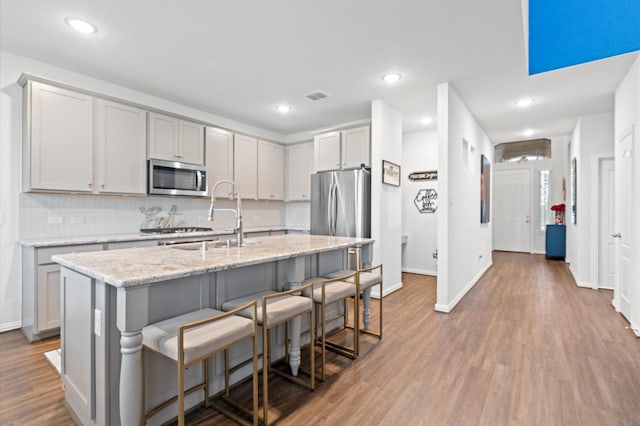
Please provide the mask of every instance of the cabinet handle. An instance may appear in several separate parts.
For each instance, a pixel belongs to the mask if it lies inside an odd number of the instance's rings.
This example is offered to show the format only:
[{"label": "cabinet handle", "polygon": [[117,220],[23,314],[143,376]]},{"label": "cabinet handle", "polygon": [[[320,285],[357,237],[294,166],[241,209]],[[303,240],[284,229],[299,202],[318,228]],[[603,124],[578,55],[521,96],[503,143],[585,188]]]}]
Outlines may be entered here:
[{"label": "cabinet handle", "polygon": [[615,234],[610,235],[614,238],[621,238],[621,233],[613,233]]},{"label": "cabinet handle", "polygon": [[103,189],[104,189],[105,185],[104,183],[100,183],[100,188]]},{"label": "cabinet handle", "polygon": [[342,165],[346,165],[346,162],[343,162]]},{"label": "cabinet handle", "polygon": [[341,164],[338,162],[334,164],[337,166],[338,166]]},{"label": "cabinet handle", "polygon": [[88,186],[91,187],[92,186],[92,182],[88,182]]}]

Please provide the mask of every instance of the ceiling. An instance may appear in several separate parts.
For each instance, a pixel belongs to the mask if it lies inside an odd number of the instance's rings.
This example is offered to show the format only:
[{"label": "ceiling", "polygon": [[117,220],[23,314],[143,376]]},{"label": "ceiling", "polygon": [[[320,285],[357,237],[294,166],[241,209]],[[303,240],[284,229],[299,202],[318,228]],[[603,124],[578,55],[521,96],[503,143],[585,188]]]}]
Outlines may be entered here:
[{"label": "ceiling", "polygon": [[[524,127],[536,131],[530,138],[570,134],[579,115],[613,110],[613,92],[638,53],[629,54],[528,77],[521,4],[512,0],[406,0],[393,2],[378,0],[281,0],[259,1],[237,0],[193,0],[186,2],[163,0],[111,0],[103,2],[80,0],[0,0],[0,48],[6,50],[281,134],[285,136],[370,118],[370,100],[382,99],[402,113],[405,132],[429,127],[418,123],[422,116],[436,117],[436,86],[445,81],[451,82],[493,142],[521,140]],[[98,33],[84,36],[71,30],[64,22],[65,17],[80,17],[98,26]],[[391,86],[382,81],[382,74],[399,71],[403,79]],[[314,103],[304,96],[319,89],[331,95]],[[536,100],[528,109],[518,108],[514,103],[524,96]],[[284,116],[274,109],[280,102],[292,105],[292,111]]]}]

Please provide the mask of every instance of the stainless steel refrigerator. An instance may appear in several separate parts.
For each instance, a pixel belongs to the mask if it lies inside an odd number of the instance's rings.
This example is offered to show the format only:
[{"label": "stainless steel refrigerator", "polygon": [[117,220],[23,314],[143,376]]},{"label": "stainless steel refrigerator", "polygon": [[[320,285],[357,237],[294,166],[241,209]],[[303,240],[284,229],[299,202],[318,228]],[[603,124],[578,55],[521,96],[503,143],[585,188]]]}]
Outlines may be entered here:
[{"label": "stainless steel refrigerator", "polygon": [[310,229],[312,234],[369,238],[371,231],[371,176],[369,170],[359,169],[331,171],[316,173],[311,176],[311,206]]}]

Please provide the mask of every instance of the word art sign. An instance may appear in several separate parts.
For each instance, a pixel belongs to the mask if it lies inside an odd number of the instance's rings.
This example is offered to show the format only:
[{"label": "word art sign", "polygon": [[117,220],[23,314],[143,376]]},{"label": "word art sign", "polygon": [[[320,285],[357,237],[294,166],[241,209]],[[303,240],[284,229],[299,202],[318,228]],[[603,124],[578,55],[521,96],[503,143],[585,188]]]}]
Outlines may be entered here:
[{"label": "word art sign", "polygon": [[438,174],[437,169],[433,171],[415,172],[411,173],[408,177],[410,181],[434,180],[438,180]]},{"label": "word art sign", "polygon": [[420,213],[435,213],[437,209],[436,201],[438,196],[436,189],[420,189],[414,201],[414,203]]}]

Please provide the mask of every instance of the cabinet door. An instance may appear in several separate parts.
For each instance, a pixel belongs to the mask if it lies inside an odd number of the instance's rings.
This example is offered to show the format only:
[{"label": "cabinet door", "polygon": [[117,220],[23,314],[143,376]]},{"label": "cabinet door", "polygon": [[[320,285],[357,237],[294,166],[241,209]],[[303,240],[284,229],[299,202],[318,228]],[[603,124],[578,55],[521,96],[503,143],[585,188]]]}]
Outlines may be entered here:
[{"label": "cabinet door", "polygon": [[60,325],[60,301],[61,297],[60,288],[60,266],[57,264],[38,266],[37,295],[37,317],[36,324],[38,333],[44,331],[59,327]]},{"label": "cabinet door", "polygon": [[93,110],[93,98],[90,96],[31,81],[31,130],[29,173],[30,183],[26,189],[62,190],[91,192],[93,184],[92,178],[93,174],[92,162],[93,128],[92,118]]},{"label": "cabinet door", "polygon": [[[206,127],[206,149],[205,151],[206,157],[207,177],[209,189],[217,182],[221,180],[233,180],[234,161],[233,157],[234,147],[234,134],[228,131],[210,127]],[[229,197],[232,197],[232,188],[228,185],[224,189]],[[221,187],[219,192],[215,195],[223,196],[223,188]]]},{"label": "cabinet door", "polygon": [[181,120],[179,122],[179,144],[178,157],[180,161],[192,164],[204,165],[204,127],[199,124]]},{"label": "cabinet door", "polygon": [[150,112],[149,115],[149,135],[148,156],[149,158],[173,161],[180,161],[178,148],[179,132],[179,119]]},{"label": "cabinet door", "polygon": [[370,166],[370,131],[368,126],[346,130],[342,132],[342,155],[341,168],[347,168],[360,167],[363,162],[366,166]]},{"label": "cabinet door", "polygon": [[314,139],[315,167],[315,171],[331,170],[340,169],[340,143],[341,137],[340,132],[331,132],[326,134],[318,135]]},{"label": "cabinet door", "polygon": [[146,112],[140,109],[117,103],[100,99],[95,99],[95,109],[96,163],[98,167],[98,184],[97,191],[103,193],[117,193],[146,194]]},{"label": "cabinet door", "polygon": [[263,141],[259,141],[258,148],[258,198],[269,200],[284,200],[284,148],[280,145]]},{"label": "cabinet door", "polygon": [[242,198],[257,199],[257,139],[242,135],[236,133],[234,145],[234,180],[238,185]]},{"label": "cabinet door", "polygon": [[287,193],[287,200],[310,200],[310,178],[313,166],[313,143],[306,143],[288,147],[288,162]]}]

